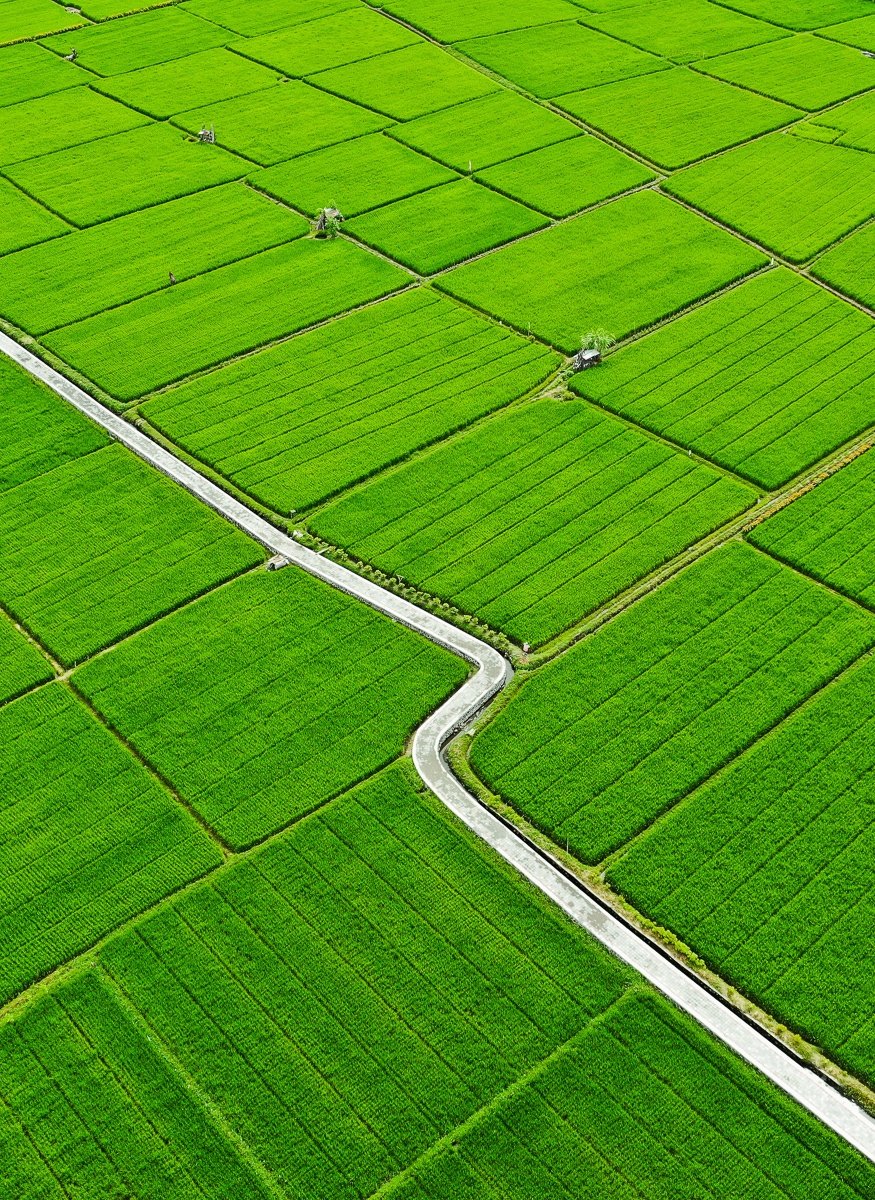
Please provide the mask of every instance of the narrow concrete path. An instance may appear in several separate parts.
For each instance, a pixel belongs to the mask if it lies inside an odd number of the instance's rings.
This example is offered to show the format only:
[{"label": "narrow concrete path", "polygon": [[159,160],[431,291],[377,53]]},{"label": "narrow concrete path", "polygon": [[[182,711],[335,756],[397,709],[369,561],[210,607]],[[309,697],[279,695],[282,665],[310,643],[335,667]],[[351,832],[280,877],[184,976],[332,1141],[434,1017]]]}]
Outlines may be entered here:
[{"label": "narrow concrete path", "polygon": [[319,578],[415,630],[475,665],[477,671],[417,729],[413,744],[413,761],[426,785],[462,822],[608,949],[639,972],[651,984],[870,1160],[875,1162],[875,1120],[772,1037],[753,1024],[655,944],[623,920],[505,821],[486,808],[462,786],[445,761],[444,748],[452,736],[482,710],[513,676],[512,667],[497,650],[464,631],[308,549],[303,547],[8,337],[0,331],[0,350],[143,459],[170,477],[266,547]]}]

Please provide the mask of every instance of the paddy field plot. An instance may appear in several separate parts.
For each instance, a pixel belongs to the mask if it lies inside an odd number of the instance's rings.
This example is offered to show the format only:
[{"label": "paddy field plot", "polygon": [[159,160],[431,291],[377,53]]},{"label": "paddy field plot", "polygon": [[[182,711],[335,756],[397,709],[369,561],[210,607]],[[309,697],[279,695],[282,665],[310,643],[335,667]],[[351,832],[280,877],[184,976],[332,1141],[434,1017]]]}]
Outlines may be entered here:
[{"label": "paddy field plot", "polygon": [[490,187],[554,218],[564,217],[652,180],[655,176],[649,169],[596,138],[583,135],[578,137],[536,150],[477,172],[476,178]]},{"label": "paddy field plot", "polygon": [[872,379],[875,374],[875,321],[809,281],[781,268],[759,275],[609,357],[600,369],[574,376],[571,386],[580,394],[772,491],[873,424]]},{"label": "paddy field plot", "polygon": [[669,316],[766,264],[765,256],[656,193],[647,191],[620,199],[451,272],[440,280],[441,288],[525,332],[532,333],[569,354],[579,349],[581,336],[597,326],[619,339]]},{"label": "paddy field plot", "polygon": [[110,18],[137,13],[164,6],[168,0],[84,0],[82,10],[85,16],[94,21],[100,21]]},{"label": "paddy field plot", "polygon": [[197,144],[166,124],[150,124],[126,133],[104,138],[8,167],[4,173],[26,192],[75,225],[89,225],[222,183],[241,178],[251,169],[250,164],[217,147]]},{"label": "paddy field plot", "polygon": [[818,110],[875,86],[875,62],[861,55],[858,50],[807,34],[800,34],[777,42],[733,53],[723,54],[698,64],[697,68],[719,78],[810,111]]},{"label": "paddy field plot", "polygon": [[68,224],[33,201],[7,180],[0,178],[0,255],[45,241],[71,231]]},{"label": "paddy field plot", "polygon": [[59,30],[77,29],[84,24],[79,13],[68,13],[64,7],[49,0],[4,0],[0,5],[0,43],[11,43],[52,33]]},{"label": "paddy field plot", "polygon": [[359,8],[358,0],[272,0],[249,0],[242,6],[238,0],[187,0],[186,9],[214,23],[246,37],[262,35],[337,12]]},{"label": "paddy field plot", "polygon": [[327,71],[323,71],[311,77],[311,82],[321,88],[397,120],[406,121],[498,90],[497,84],[430,43],[422,43]]},{"label": "paddy field plot", "polygon": [[76,49],[77,63],[101,76],[115,75],[173,60],[210,48],[223,45],[230,41],[227,31],[197,17],[183,7],[174,6],[160,8],[95,25],[75,32],[45,39],[43,45],[63,56]]},{"label": "paddy field plot", "polygon": [[237,848],[248,846],[310,812],[402,754],[408,735],[467,675],[466,665],[425,639],[297,570],[252,572],[152,626],[76,672],[76,686],[227,843]]},{"label": "paddy field plot", "polygon": [[875,618],[748,546],[734,543],[706,557],[537,673],[474,741],[471,763],[489,787],[536,825],[589,864],[600,861],[647,826],[875,644]]},{"label": "paddy field plot", "polygon": [[4,614],[0,613],[0,705],[53,678],[54,673],[47,659]]},{"label": "paddy field plot", "polygon": [[0,106],[15,104],[88,82],[92,78],[74,65],[46,51],[38,45],[28,42],[7,47],[0,51]]},{"label": "paddy field plot", "polygon": [[663,69],[667,65],[657,57],[578,24],[561,23],[533,27],[462,42],[457,48],[474,60],[519,85],[538,97],[549,98],[568,92]]},{"label": "paddy field plot", "polygon": [[542,228],[549,223],[545,217],[471,180],[466,179],[432,189],[380,208],[350,221],[344,227],[348,233],[420,274],[428,275]]},{"label": "paddy field plot", "polygon": [[417,35],[379,13],[363,6],[298,24],[273,33],[232,43],[233,51],[278,70],[287,77],[299,78],[420,42]]},{"label": "paddy field plot", "polygon": [[561,364],[558,356],[431,292],[417,289],[288,341],[161,394],[142,406],[141,413],[167,436],[265,504],[282,513],[306,508],[533,389]]},{"label": "paddy field plot", "polygon": [[523,7],[509,6],[501,0],[472,0],[462,8],[453,0],[389,0],[380,5],[385,11],[422,30],[440,42],[451,43],[464,39],[484,36],[522,27],[535,26],[560,21],[576,21],[582,14],[577,6],[564,0],[532,0]]},{"label": "paddy field plot", "polygon": [[607,879],[648,917],[672,931],[731,983],[865,1081],[875,1078],[875,988],[871,956],[875,862],[873,770],[875,763],[875,659],[868,657],[812,699],[711,782],[693,793],[636,841],[607,871]]},{"label": "paddy field plot", "polygon": [[678,63],[688,63],[703,58],[768,42],[786,36],[785,32],[771,24],[753,19],[731,8],[725,8],[703,0],[651,0],[651,3],[622,5],[602,13],[587,13],[580,17],[585,23],[617,38]]},{"label": "paddy field plot", "polygon": [[0,811],[2,883],[0,890],[0,996],[5,1001],[139,912],[221,862],[219,850],[193,819],[69,690],[53,683],[0,708],[0,773],[3,801]]},{"label": "paddy field plot", "polygon": [[77,87],[21,103],[0,108],[0,163],[5,167],[26,159],[34,158],[110,135],[124,132],[146,124],[149,118],[86,87]]},{"label": "paddy field plot", "polygon": [[347,218],[457,178],[456,173],[383,134],[373,134],[343,142],[254,173],[247,179],[251,185],[314,217],[326,206],[335,207]]},{"label": "paddy field plot", "polygon": [[870,307],[875,309],[875,226],[869,226],[852,235],[816,261],[811,268],[812,273],[848,296]]},{"label": "paddy field plot", "polygon": [[[403,287],[411,277],[382,259],[343,240],[323,242],[307,239],[283,245],[199,276],[110,312],[99,314],[47,336],[46,344],[121,402],[131,400],[188,375]],[[130,343],[142,348],[135,359],[128,353]]]},{"label": "paddy field plot", "polygon": [[165,118],[184,111],[227,100],[250,92],[273,87],[277,80],[277,73],[220,47],[168,62],[99,80],[94,85],[98,90],[156,118]]},{"label": "paddy field plot", "polygon": [[515,93],[504,90],[487,97],[435,113],[393,128],[390,134],[410,146],[460,171],[475,170],[577,136],[580,131],[572,123]]},{"label": "paddy field plot", "polygon": [[381,129],[391,123],[381,115],[299,81],[287,81],[266,89],[179,114],[174,118],[177,123],[195,135],[202,128],[214,129],[217,143],[261,165],[271,165],[297,155]]},{"label": "paddy field plot", "polygon": [[733,0],[733,8],[783,27],[796,30],[811,30],[835,23],[848,21],[868,15],[871,11],[869,0]]},{"label": "paddy field plot", "polygon": [[855,460],[767,521],[756,527],[748,536],[755,544],[871,608],[875,608],[875,516],[875,455],[870,451]]},{"label": "paddy field plot", "polygon": [[862,49],[875,51],[875,13],[861,16],[852,20],[825,27],[818,30],[819,35],[826,38]]},{"label": "paddy field plot", "polygon": [[864,151],[875,152],[875,90],[848,101],[822,114],[813,116],[810,121],[797,128],[797,132],[815,134],[816,139]]},{"label": "paddy field plot", "polygon": [[146,209],[77,232],[68,237],[0,259],[0,314],[32,334],[41,334],[169,286],[170,269],[178,282],[301,236],[310,229],[306,220],[240,184],[229,184]]},{"label": "paddy field plot", "polygon": [[579,402],[543,400],[503,413],[323,508],[309,522],[317,533],[336,545],[453,603],[522,642],[543,643],[618,594],[683,549],[756,501],[757,493]]},{"label": "paddy field plot", "polygon": [[875,155],[778,133],[731,150],[725,154],[680,172],[663,184],[665,189],[793,262],[802,263],[875,214]]},{"label": "paddy field plot", "polygon": [[163,476],[115,444],[69,462],[3,493],[0,499],[0,516],[4,553],[0,568],[0,602],[67,666],[264,559],[261,548]]},{"label": "paddy field plot", "polygon": [[660,166],[673,169],[785,125],[801,117],[797,109],[703,76],[683,66],[562,96],[556,101],[563,109]]}]

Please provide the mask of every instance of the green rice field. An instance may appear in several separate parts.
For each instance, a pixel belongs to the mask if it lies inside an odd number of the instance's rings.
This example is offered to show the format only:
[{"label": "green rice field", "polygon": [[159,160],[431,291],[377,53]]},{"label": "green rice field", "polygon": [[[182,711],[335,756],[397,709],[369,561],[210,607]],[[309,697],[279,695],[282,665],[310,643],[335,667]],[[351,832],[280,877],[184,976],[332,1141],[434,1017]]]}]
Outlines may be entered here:
[{"label": "green rice field", "polygon": [[[875,1155],[864,1113],[875,1114],[875,842],[875,5],[872,0],[34,0],[0,0],[0,1200],[874,1200]],[[562,886],[534,863],[542,851],[566,873]]]}]

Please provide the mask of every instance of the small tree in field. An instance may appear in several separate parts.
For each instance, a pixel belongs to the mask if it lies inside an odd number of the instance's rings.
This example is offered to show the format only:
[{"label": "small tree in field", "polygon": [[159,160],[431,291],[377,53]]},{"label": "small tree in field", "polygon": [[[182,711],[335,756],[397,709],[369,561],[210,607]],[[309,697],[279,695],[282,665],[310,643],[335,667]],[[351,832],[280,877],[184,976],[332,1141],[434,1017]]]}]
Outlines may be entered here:
[{"label": "small tree in field", "polygon": [[616,339],[604,329],[599,328],[589,331],[581,336],[581,350],[597,350],[601,355],[615,344]]}]

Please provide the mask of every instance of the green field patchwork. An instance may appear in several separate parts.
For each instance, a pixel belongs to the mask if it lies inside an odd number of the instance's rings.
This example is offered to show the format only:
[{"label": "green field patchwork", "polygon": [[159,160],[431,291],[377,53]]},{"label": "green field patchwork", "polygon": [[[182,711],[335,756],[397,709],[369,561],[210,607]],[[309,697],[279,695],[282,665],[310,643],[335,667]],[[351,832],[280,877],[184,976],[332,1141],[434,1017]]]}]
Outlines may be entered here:
[{"label": "green field patchwork", "polygon": [[549,98],[564,93],[664,69],[666,64],[652,55],[578,24],[561,23],[541,26],[463,42],[457,47],[471,58],[540,97]]},{"label": "green field patchwork", "polygon": [[848,21],[862,17],[870,13],[870,0],[733,0],[733,8],[781,26],[798,30],[818,29],[823,26],[838,22]]},{"label": "green field patchwork", "polygon": [[594,137],[584,135],[579,137],[543,148],[477,172],[476,178],[489,186],[555,218],[565,217],[651,180],[655,177],[649,169]]},{"label": "green field patchwork", "polygon": [[494,792],[586,863],[596,863],[628,841],[875,644],[875,618],[748,546],[734,543],[700,561],[537,673],[473,742],[471,763]]},{"label": "green field patchwork", "polygon": [[875,153],[875,90],[852,99],[798,126],[796,132],[803,134],[815,134],[818,140],[825,140],[838,145]]},{"label": "green field patchwork", "polygon": [[361,7],[306,22],[266,35],[232,43],[232,48],[240,54],[280,71],[285,76],[299,78],[410,45],[418,44],[420,40],[415,34],[377,12]]},{"label": "green field patchwork", "polygon": [[563,109],[662,167],[673,169],[787,124],[802,116],[797,110],[758,95],[714,80],[683,67],[562,96],[557,102]]},{"label": "green field patchwork", "polygon": [[0,178],[0,255],[40,243],[71,231],[68,224],[33,201],[7,180]]},{"label": "green field patchwork", "polygon": [[261,548],[163,476],[116,444],[81,457],[3,493],[0,499],[0,524],[5,552],[0,565],[0,602],[48,647],[56,658],[68,666],[264,559]]},{"label": "green field patchwork", "polygon": [[696,65],[698,69],[727,81],[776,98],[794,106],[811,111],[820,109],[875,86],[875,62],[862,56],[859,51],[805,33],[775,43],[717,57]]},{"label": "green field patchwork", "polygon": [[3,804],[0,810],[2,882],[0,886],[0,996],[4,1002],[133,916],[221,862],[221,853],[195,821],[65,687],[51,684],[0,709],[0,775]]},{"label": "green field patchwork", "polygon": [[335,207],[347,218],[457,178],[455,173],[383,134],[374,134],[343,142],[254,173],[248,179],[252,185],[314,217],[326,206]]},{"label": "green field patchwork", "polygon": [[391,258],[425,276],[547,226],[548,219],[485,187],[466,179],[427,191],[378,209],[348,222],[345,228],[351,235],[380,250]]},{"label": "green field patchwork", "polygon": [[784,36],[784,32],[774,26],[704,0],[650,0],[650,3],[621,5],[617,9],[582,17],[586,23],[609,34],[678,63],[689,63],[699,59],[764,43]]},{"label": "green field patchwork", "polygon": [[812,273],[840,291],[870,307],[875,309],[875,225],[868,225],[865,229],[860,230],[818,259],[811,269]]},{"label": "green field patchwork", "polygon": [[823,37],[866,50],[875,51],[875,13],[861,16],[849,21],[819,29],[818,33]]},{"label": "green field patchwork", "polygon": [[[398,268],[344,240],[325,242],[307,239],[283,245],[213,271],[111,311],[90,318],[49,335],[45,344],[123,403],[210,366],[402,288],[411,278]],[[131,344],[140,348],[136,359],[128,352]]]},{"label": "green field patchwork", "polygon": [[90,77],[73,64],[59,58],[33,43],[20,43],[0,50],[0,106],[19,103],[87,82]]},{"label": "green field patchwork", "polygon": [[607,878],[647,916],[672,931],[726,979],[865,1081],[875,1080],[875,982],[871,968],[871,932],[875,915],[875,840],[873,777],[875,754],[875,659],[869,657],[819,694],[710,783],[697,790],[633,844],[608,871]]},{"label": "green field patchwork", "polygon": [[310,522],[320,536],[478,616],[520,642],[542,643],[605,603],[683,549],[756,501],[754,490],[729,479],[580,402],[541,400],[495,417],[321,510]]},{"label": "green field patchwork", "polygon": [[7,168],[5,173],[24,190],[76,225],[86,226],[244,176],[250,168],[247,163],[215,146],[196,144],[168,125],[150,124],[131,132],[101,139]]},{"label": "green field patchwork", "polygon": [[397,120],[406,121],[498,90],[498,85],[430,43],[422,43],[320,73],[312,77],[311,82],[329,91]]},{"label": "green field patchwork", "polygon": [[46,39],[43,44],[61,55],[67,55],[75,48],[78,63],[102,76],[119,74],[180,58],[206,49],[223,45],[230,40],[227,31],[199,18],[180,6],[169,6],[91,26],[86,29]]},{"label": "green field patchwork", "polygon": [[101,91],[153,117],[165,118],[187,110],[227,100],[244,94],[273,86],[277,79],[275,72],[221,48],[207,50],[179,59],[104,79],[93,85]]},{"label": "green field patchwork", "polygon": [[654,192],[645,191],[616,201],[471,264],[457,268],[441,279],[441,288],[526,332],[531,332],[568,353],[575,353],[588,330],[601,326],[618,340],[678,311],[765,264],[763,255]]},{"label": "green field patchwork", "polygon": [[77,29],[84,24],[78,12],[68,12],[64,7],[49,0],[4,0],[0,5],[0,44],[15,42],[22,39],[42,36],[61,30]]},{"label": "green field patchwork", "polygon": [[875,156],[794,136],[774,135],[735,149],[726,154],[678,173],[662,186],[670,192],[794,262],[804,262],[875,214]]},{"label": "green field patchwork", "polygon": [[193,13],[246,37],[258,36],[341,11],[359,9],[358,0],[248,0],[242,5],[239,0],[187,0],[186,8]]},{"label": "green field patchwork", "polygon": [[870,607],[875,609],[875,544],[873,540],[875,500],[875,454],[870,452],[858,458],[752,531],[748,536],[757,545]]},{"label": "green field patchwork", "polygon": [[86,87],[77,87],[0,109],[0,165],[6,167],[18,162],[59,151],[109,135],[121,133],[146,124],[148,118]]},{"label": "green field patchwork", "polygon": [[184,608],[77,671],[75,684],[225,841],[236,848],[247,847],[309,813],[400,755],[411,732],[468,674],[462,661],[352,598],[293,568],[278,572],[256,571]]},{"label": "green field patchwork", "polygon": [[667,437],[770,490],[775,489],[873,424],[871,381],[875,372],[875,321],[810,282],[783,269],[762,274],[609,357],[600,369],[579,374],[571,383],[575,391],[657,433]]},{"label": "green field patchwork", "polygon": [[137,13],[164,6],[168,0],[83,0],[82,11],[84,15],[94,21],[100,21],[110,18]]},{"label": "green field patchwork", "polygon": [[387,12],[424,31],[441,42],[446,43],[498,33],[517,28],[534,26],[559,21],[574,21],[580,17],[580,9],[574,4],[559,0],[528,0],[524,6],[509,5],[503,0],[470,0],[462,7],[454,0],[387,0],[380,6]]},{"label": "green field patchwork", "polygon": [[454,107],[393,128],[391,136],[461,171],[476,170],[539,148],[575,137],[581,132],[572,123],[515,93],[504,90],[486,98]]},{"label": "green field patchwork", "polygon": [[237,362],[158,396],[143,406],[142,413],[163,433],[274,510],[285,513],[309,507],[533,389],[560,365],[558,356],[430,292],[419,288]]},{"label": "green field patchwork", "polygon": [[303,235],[310,229],[307,221],[239,183],[211,189],[89,228],[50,243],[0,260],[0,314],[32,334],[41,334],[169,286],[169,271],[180,281]]},{"label": "green field patchwork", "polygon": [[9,700],[54,677],[54,673],[47,659],[16,627],[4,614],[0,613],[0,705]]},{"label": "green field patchwork", "polygon": [[299,81],[289,81],[273,87],[176,115],[175,122],[195,134],[204,127],[214,129],[217,143],[262,165],[270,165],[292,157],[384,128],[390,122],[378,114]]}]

